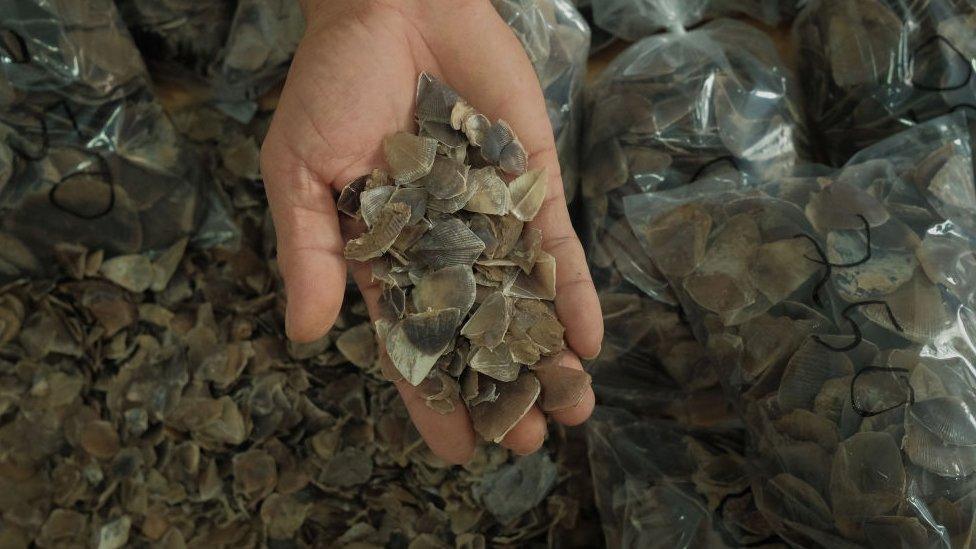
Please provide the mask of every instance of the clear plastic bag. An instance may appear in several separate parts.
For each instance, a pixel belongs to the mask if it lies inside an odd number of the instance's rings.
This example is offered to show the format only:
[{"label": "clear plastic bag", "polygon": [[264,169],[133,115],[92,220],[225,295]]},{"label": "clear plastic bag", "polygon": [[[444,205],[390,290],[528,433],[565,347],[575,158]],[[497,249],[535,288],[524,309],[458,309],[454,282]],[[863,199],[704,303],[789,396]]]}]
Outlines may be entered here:
[{"label": "clear plastic bag", "polygon": [[586,427],[590,467],[594,482],[594,491],[608,547],[665,547],[734,546],[767,538],[770,530],[757,514],[751,496],[744,458],[745,430],[725,401],[716,374],[705,353],[675,309],[635,292],[605,291],[600,294],[606,330],[602,353],[587,364],[599,404]]},{"label": "clear plastic bag", "polygon": [[677,309],[648,297],[635,287],[623,285],[599,291],[606,333],[600,355],[586,364],[599,405],[587,426],[590,465],[594,478],[594,486],[607,544],[612,547],[666,547],[735,546],[768,538],[770,530],[756,514],[742,456],[746,433],[725,398],[715,368]]},{"label": "clear plastic bag", "polygon": [[558,151],[567,203],[574,201],[579,180],[578,169],[579,146],[582,118],[582,91],[587,68],[587,61],[590,44],[590,30],[583,18],[569,0],[492,0],[493,5],[519,38],[535,69],[544,93],[549,117],[554,133]]},{"label": "clear plastic bag", "polygon": [[138,52],[109,0],[76,4],[54,3],[36,0],[2,0],[0,10],[5,16],[0,26],[0,89],[11,90],[7,101],[0,109],[0,172],[7,179],[0,189],[0,207],[6,212],[0,224],[4,245],[0,255],[4,276],[46,271],[52,264],[58,244],[68,242],[104,250],[109,255],[138,253],[163,249],[188,236],[203,245],[232,239],[237,232],[213,186],[203,174],[201,160],[186,146],[150,91],[149,80]]},{"label": "clear plastic bag", "polygon": [[608,547],[641,549],[652,548],[741,547],[766,542],[772,536],[768,525],[756,511],[749,488],[750,484],[743,431],[738,429],[691,427],[671,421],[646,419],[619,408],[599,406],[587,424],[587,442],[589,462],[594,484],[594,493]]},{"label": "clear plastic bag", "polygon": [[591,3],[596,25],[618,37],[633,41],[666,30],[673,30],[691,27],[703,21],[717,17],[728,16],[747,16],[770,25],[777,25],[795,15],[797,0],[596,0]]},{"label": "clear plastic bag", "polygon": [[976,5],[965,0],[928,0],[921,2],[902,0],[814,0],[797,19],[794,28],[806,95],[808,113],[831,165],[841,165],[856,152],[903,129],[952,111],[962,111],[976,114],[976,79],[973,74],[976,57]]},{"label": "clear plastic bag", "polygon": [[959,114],[918,126],[860,153],[846,168],[819,176],[784,178],[750,187],[706,180],[682,188],[626,198],[628,216],[643,245],[670,282],[752,436],[756,469],[752,484],[757,506],[781,538],[803,547],[900,546],[911,547],[970,546],[976,533],[976,357],[971,341],[975,328],[973,232],[952,220],[976,203],[966,120]]},{"label": "clear plastic bag", "polygon": [[765,178],[790,173],[805,149],[806,139],[799,108],[793,101],[796,92],[792,75],[784,66],[769,36],[742,22],[719,19],[685,34],[661,34],[639,41],[615,59],[587,93],[587,118],[584,139],[582,190],[587,251],[598,287],[613,287],[625,280],[656,299],[673,303],[662,277],[643,253],[624,219],[622,198],[628,195],[675,187],[716,174],[737,174],[739,169]]}]

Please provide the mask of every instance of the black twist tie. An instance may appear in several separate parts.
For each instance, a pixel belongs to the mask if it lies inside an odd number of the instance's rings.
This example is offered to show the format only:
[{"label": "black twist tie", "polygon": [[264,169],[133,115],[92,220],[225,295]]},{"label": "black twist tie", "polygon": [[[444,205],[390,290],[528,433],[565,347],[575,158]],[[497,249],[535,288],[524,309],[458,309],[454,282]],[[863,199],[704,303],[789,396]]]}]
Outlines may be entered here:
[{"label": "black twist tie", "polygon": [[[53,206],[59,210],[84,220],[95,220],[107,215],[113,210],[116,200],[116,192],[114,180],[106,160],[96,153],[95,157],[99,163],[99,168],[95,170],[89,170],[83,169],[75,171],[63,176],[60,180],[53,185],[48,194],[49,200]],[[104,178],[109,186],[109,196],[106,206],[102,209],[93,213],[79,212],[61,203],[57,196],[57,191],[65,184],[69,182],[74,178],[81,176],[95,176]]]},{"label": "black twist tie", "polygon": [[884,367],[870,366],[862,369],[853,377],[850,386],[850,395],[852,407],[858,415],[865,418],[879,415],[898,408],[902,406],[914,404],[915,400],[915,395],[914,390],[905,375],[898,376],[899,381],[903,383],[908,390],[908,398],[904,401],[880,410],[872,411],[861,408],[857,402],[855,396],[855,387],[859,378],[866,373],[875,372],[885,372],[907,374],[911,373],[908,369],[902,368],[892,368]]},{"label": "black twist tie", "polygon": [[853,310],[859,307],[869,305],[883,305],[888,316],[892,324],[899,332],[904,332],[901,326],[898,322],[886,301],[880,300],[868,300],[850,304],[845,308],[841,314],[842,318],[847,321],[850,325],[855,338],[850,344],[838,347],[830,344],[825,341],[818,335],[811,336],[816,342],[829,349],[836,352],[846,352],[854,349],[859,346],[863,339],[862,333],[858,324],[852,319],[850,315]]},{"label": "black twist tie", "polygon": [[872,257],[871,240],[871,232],[870,225],[866,218],[860,214],[856,214],[863,224],[863,229],[865,233],[867,242],[864,256],[860,259],[853,262],[841,264],[828,263],[823,252],[819,254],[821,258],[820,260],[805,256],[807,260],[826,265],[832,268],[850,268],[862,265],[869,261]]}]

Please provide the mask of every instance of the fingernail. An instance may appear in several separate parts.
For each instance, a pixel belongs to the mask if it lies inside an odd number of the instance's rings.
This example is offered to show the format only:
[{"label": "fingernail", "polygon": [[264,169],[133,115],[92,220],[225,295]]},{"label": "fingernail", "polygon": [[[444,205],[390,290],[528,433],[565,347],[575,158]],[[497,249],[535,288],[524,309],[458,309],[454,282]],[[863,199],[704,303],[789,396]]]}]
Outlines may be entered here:
[{"label": "fingernail", "polygon": [[597,347],[597,351],[594,353],[590,355],[580,355],[582,359],[587,360],[592,360],[598,357],[602,351],[602,343],[601,345]]}]

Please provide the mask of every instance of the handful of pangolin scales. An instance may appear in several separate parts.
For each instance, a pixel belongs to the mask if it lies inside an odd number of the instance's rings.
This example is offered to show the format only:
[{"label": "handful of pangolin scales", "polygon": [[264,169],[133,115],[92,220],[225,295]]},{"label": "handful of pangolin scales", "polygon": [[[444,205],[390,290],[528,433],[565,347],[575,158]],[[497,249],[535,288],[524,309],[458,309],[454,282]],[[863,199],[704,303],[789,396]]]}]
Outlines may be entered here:
[{"label": "handful of pangolin scales", "polygon": [[564,329],[554,313],[556,259],[542,249],[543,233],[528,225],[544,203],[548,176],[545,170],[526,171],[526,152],[508,124],[500,119],[492,125],[445,84],[424,73],[418,83],[416,113],[420,134],[399,133],[386,137],[383,146],[390,172],[377,170],[348,184],[339,196],[338,209],[365,222],[367,232],[347,243],[345,257],[359,261],[372,261],[373,277],[382,284],[381,316],[374,324],[397,372],[387,372],[418,387],[432,409],[449,414],[461,400],[467,406],[476,431],[486,439],[498,442],[538,402],[543,411],[555,411],[577,405],[590,381],[587,373],[559,365]]}]

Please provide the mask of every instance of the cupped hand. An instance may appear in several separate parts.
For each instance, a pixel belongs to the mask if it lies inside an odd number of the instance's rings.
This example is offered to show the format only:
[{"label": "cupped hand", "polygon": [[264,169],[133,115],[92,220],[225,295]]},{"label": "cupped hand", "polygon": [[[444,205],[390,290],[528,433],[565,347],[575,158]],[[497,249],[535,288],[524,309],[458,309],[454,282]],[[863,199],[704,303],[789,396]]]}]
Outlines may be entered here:
[{"label": "cupped hand", "polygon": [[[518,40],[487,0],[318,0],[306,2],[307,31],[296,53],[261,153],[261,165],[277,235],[278,259],[287,295],[286,330],[291,339],[302,342],[317,339],[330,329],[340,309],[346,281],[345,242],[335,204],[335,195],[348,181],[385,165],[381,150],[383,137],[398,131],[412,131],[417,76],[425,71],[445,81],[491,120],[508,120],[529,154],[529,168],[547,167],[550,177],[546,201],[531,225],[543,231],[543,248],[557,259],[556,312],[564,326],[569,350],[563,354],[562,365],[582,368],[578,356],[593,357],[599,352],[603,333],[601,311],[580,244],[567,213],[552,130],[536,75]],[[433,452],[447,461],[460,464],[472,457],[476,437],[465,407],[459,403],[452,414],[442,415],[428,408],[418,391],[403,380],[396,384],[416,426]],[[546,417],[535,407],[501,442],[517,453],[530,453],[541,447],[546,431]],[[352,271],[372,316],[376,316],[380,291],[367,266],[352,262]],[[595,400],[590,389],[576,407],[551,414],[554,420],[567,425],[582,423],[591,413]]]}]

